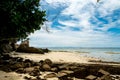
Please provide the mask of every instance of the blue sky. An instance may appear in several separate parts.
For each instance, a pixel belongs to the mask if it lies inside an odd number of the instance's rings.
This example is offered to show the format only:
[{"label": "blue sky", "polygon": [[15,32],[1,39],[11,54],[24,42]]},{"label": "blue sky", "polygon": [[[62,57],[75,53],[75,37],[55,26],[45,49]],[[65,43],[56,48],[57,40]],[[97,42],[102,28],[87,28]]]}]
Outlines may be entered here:
[{"label": "blue sky", "polygon": [[[41,9],[46,11],[47,16],[45,17],[49,20],[42,26],[42,29],[37,31],[29,36],[30,38],[30,44],[31,46],[40,47],[120,47],[120,0],[100,0],[98,4],[97,1],[98,0],[41,0]],[[49,31],[49,33],[45,31],[45,29],[46,25]]]}]

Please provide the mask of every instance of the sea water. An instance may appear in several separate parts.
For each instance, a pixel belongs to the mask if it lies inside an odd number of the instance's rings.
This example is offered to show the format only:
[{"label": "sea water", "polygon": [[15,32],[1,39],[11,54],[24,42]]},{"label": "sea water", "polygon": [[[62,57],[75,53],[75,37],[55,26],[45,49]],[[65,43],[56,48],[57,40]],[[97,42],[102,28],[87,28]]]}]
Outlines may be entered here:
[{"label": "sea water", "polygon": [[93,57],[101,59],[106,61],[115,62],[120,62],[120,48],[87,48],[73,47],[50,47],[49,49],[53,51],[57,51],[68,52],[73,52],[77,54],[79,54],[85,56]]}]

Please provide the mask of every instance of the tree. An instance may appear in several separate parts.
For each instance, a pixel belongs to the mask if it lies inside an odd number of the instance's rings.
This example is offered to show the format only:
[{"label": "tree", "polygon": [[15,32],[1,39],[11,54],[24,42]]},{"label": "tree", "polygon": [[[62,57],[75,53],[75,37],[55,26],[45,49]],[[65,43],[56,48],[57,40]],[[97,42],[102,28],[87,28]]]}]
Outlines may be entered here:
[{"label": "tree", "polygon": [[13,41],[14,44],[16,38],[18,40],[24,39],[30,35],[30,33],[34,33],[35,31],[40,29],[41,28],[41,24],[42,26],[45,20],[46,22],[45,15],[46,17],[45,12],[46,11],[41,11],[40,8],[40,3],[39,5],[40,0],[1,0],[0,3],[0,52],[5,52],[2,49],[4,48],[3,44],[8,45],[10,41],[11,42]]}]

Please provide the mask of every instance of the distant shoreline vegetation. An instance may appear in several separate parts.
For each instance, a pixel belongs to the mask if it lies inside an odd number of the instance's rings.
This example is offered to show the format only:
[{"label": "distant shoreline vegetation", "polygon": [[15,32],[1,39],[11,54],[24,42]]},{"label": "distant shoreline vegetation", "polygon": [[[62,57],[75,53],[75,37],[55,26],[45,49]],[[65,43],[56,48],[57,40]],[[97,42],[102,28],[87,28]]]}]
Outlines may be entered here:
[{"label": "distant shoreline vegetation", "polygon": [[120,54],[120,52],[106,52],[104,53],[111,54]]},{"label": "distant shoreline vegetation", "polygon": [[[71,48],[75,49],[73,48],[84,49],[120,49],[120,47],[47,47],[48,49],[59,49],[70,48],[73,49]],[[46,47],[42,47],[42,48],[46,48]]]},{"label": "distant shoreline vegetation", "polygon": [[73,51],[61,50],[52,50],[50,51],[57,52],[68,52],[79,53],[89,53],[91,52],[79,51]]}]

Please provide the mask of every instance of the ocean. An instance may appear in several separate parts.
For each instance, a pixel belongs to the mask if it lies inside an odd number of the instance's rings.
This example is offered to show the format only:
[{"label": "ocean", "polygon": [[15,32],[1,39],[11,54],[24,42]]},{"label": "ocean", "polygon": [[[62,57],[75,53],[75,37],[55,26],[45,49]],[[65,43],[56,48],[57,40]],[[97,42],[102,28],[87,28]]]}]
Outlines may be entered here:
[{"label": "ocean", "polygon": [[52,50],[53,51],[69,52],[73,52],[77,54],[79,54],[85,56],[93,57],[101,59],[105,61],[116,62],[120,62],[120,48],[88,48],[74,47],[49,47],[48,49]]}]

